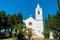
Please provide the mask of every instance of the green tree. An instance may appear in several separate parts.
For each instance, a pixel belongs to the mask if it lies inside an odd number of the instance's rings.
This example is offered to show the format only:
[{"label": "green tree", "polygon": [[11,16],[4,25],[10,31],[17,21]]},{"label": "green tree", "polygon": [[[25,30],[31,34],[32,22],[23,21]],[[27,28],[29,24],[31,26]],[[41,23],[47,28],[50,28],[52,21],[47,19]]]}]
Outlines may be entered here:
[{"label": "green tree", "polygon": [[[0,30],[5,29],[4,34],[8,28],[8,32],[11,28],[11,34],[14,29],[16,33],[16,36],[19,36],[19,39],[21,37],[25,38],[25,35],[26,31],[23,31],[24,25],[23,24],[22,15],[23,14],[19,13],[16,15],[17,14],[9,15],[6,16],[6,13],[3,11],[1,11],[0,14]],[[18,34],[17,32],[18,30]]]},{"label": "green tree", "polygon": [[49,28],[48,21],[49,20],[45,19],[45,23],[44,32],[43,33],[46,39],[50,38],[49,37],[49,30],[50,32]]},{"label": "green tree", "polygon": [[[12,30],[11,30],[12,29],[12,16],[11,15],[7,15],[7,17],[6,17],[6,24],[5,24],[6,25],[4,29],[5,29],[5,32],[4,33],[6,32],[6,29],[9,32],[10,37],[12,37]],[[11,31],[10,30],[11,30]]]},{"label": "green tree", "polygon": [[7,28],[12,27],[12,16],[10,15],[8,15],[6,19],[6,22]]},{"label": "green tree", "polygon": [[46,39],[50,38],[49,37],[49,34],[51,30],[52,24],[51,19],[52,21],[52,18],[50,14],[48,14],[48,19],[45,19],[45,24],[43,25],[45,25],[44,29],[44,33],[43,33]]},{"label": "green tree", "polygon": [[32,34],[32,29],[30,27],[28,30],[28,40],[31,40]]},{"label": "green tree", "polygon": [[60,32],[59,34],[60,30],[60,15],[57,11],[56,15],[51,16],[49,13],[48,18],[49,19],[45,19],[45,22],[44,33],[45,38],[49,38],[49,35],[50,31],[53,31],[53,35],[55,38],[59,38],[60,36],[59,37]]},{"label": "green tree", "polygon": [[58,6],[58,10],[60,13],[60,0],[57,0]]},{"label": "green tree", "polygon": [[20,13],[18,13],[17,17],[18,21],[18,24],[23,24],[23,20],[22,22],[23,17],[22,19],[22,14]]},{"label": "green tree", "polygon": [[4,28],[5,26],[5,19],[6,15],[4,11],[1,11],[0,14],[0,30]]},{"label": "green tree", "polygon": [[59,33],[60,35],[60,16],[59,12],[57,12],[56,16],[55,27],[54,25],[55,31],[55,32],[57,36],[56,35],[57,39],[60,37]]},{"label": "green tree", "polygon": [[15,14],[13,14],[12,19],[13,26],[17,24],[17,15]]}]

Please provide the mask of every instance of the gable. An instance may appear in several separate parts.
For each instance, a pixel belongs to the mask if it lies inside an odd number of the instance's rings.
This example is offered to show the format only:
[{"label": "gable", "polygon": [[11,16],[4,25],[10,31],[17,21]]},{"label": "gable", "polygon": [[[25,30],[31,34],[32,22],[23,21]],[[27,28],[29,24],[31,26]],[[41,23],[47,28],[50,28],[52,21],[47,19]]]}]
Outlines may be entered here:
[{"label": "gable", "polygon": [[36,20],[31,17],[30,17],[23,22],[26,22],[30,21],[34,22]]}]

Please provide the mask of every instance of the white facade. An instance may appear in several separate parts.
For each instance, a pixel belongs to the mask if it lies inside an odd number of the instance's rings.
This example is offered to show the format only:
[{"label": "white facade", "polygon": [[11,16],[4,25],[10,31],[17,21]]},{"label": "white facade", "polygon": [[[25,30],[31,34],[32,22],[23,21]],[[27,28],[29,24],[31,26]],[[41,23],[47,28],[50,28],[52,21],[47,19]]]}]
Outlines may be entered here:
[{"label": "white facade", "polygon": [[26,25],[27,28],[32,28],[32,30],[33,36],[44,37],[42,33],[43,31],[43,22],[42,11],[42,7],[41,9],[38,3],[37,6],[35,10],[35,20],[34,17],[33,19],[31,15],[28,19],[24,20],[23,20]]}]

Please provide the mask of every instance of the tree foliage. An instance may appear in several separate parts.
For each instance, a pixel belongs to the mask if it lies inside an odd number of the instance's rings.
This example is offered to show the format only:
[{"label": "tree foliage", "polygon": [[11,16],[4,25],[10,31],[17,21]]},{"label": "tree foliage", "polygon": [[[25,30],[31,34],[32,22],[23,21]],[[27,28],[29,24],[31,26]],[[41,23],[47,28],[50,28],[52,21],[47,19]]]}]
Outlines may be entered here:
[{"label": "tree foliage", "polygon": [[58,9],[56,13],[57,14],[50,16],[52,15],[48,14],[48,18],[44,20],[46,21],[45,22],[44,33],[45,38],[49,38],[49,32],[52,31],[53,33],[54,38],[60,38],[60,0],[58,0]]},{"label": "tree foliage", "polygon": [[[22,16],[21,12],[20,14],[19,12],[16,16],[16,14],[10,15],[11,14],[5,15],[7,14],[3,11],[1,11],[0,14],[0,31],[4,29],[4,33],[5,33],[7,29],[8,31],[11,30],[10,33],[12,36],[12,31],[16,30],[15,31],[16,33],[15,37],[16,35],[19,39],[20,40],[20,37],[24,37],[23,38],[25,37],[24,33],[25,33],[23,30],[24,27],[22,19],[23,19]],[[17,32],[18,32],[18,33],[17,34]]]},{"label": "tree foliage", "polygon": [[[47,19],[45,19],[45,26],[44,31],[45,29],[44,34],[46,38],[50,38],[49,37],[49,35],[47,35],[51,32],[49,31],[53,31],[54,35],[53,35],[55,38],[60,37],[59,35],[60,33],[60,15],[58,11],[56,14],[52,16],[49,14]],[[46,37],[46,36],[47,36],[48,37]]]}]

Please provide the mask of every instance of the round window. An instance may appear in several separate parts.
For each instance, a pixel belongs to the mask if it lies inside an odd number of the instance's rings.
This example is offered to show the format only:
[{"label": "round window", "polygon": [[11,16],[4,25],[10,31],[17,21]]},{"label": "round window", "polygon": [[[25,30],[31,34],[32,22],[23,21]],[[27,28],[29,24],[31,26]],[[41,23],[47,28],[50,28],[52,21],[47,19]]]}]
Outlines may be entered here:
[{"label": "round window", "polygon": [[32,22],[29,22],[30,27],[32,24]]}]

